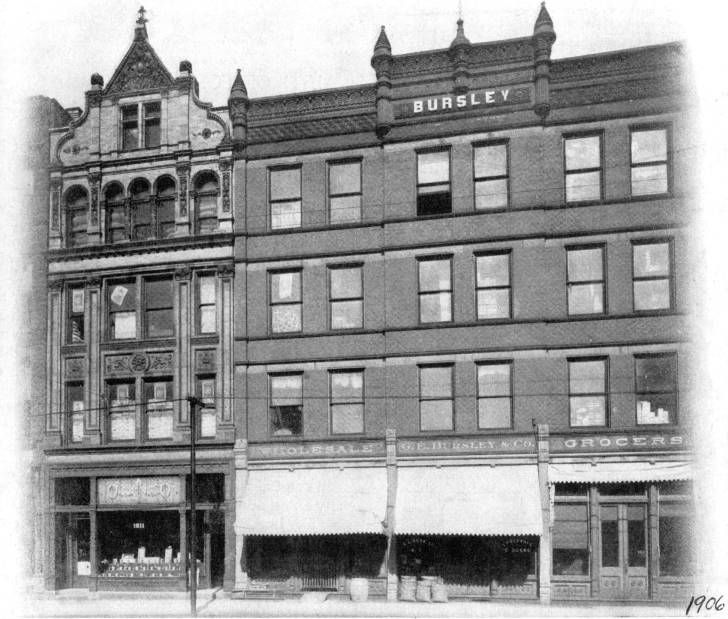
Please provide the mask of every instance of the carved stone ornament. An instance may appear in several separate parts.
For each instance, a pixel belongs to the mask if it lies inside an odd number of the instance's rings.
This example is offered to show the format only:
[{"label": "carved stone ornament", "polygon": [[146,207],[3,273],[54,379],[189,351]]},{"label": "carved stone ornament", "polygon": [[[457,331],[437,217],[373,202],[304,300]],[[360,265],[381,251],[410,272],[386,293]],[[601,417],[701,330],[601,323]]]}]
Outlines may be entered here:
[{"label": "carved stone ornament", "polygon": [[166,352],[162,353],[152,353],[147,356],[148,364],[148,371],[170,370],[174,370],[174,354],[171,352]]},{"label": "carved stone ornament", "polygon": [[82,378],[85,373],[85,362],[83,358],[70,358],[66,360],[66,369],[65,374],[66,378]]},{"label": "carved stone ornament", "polygon": [[187,266],[183,266],[175,269],[175,278],[178,280],[189,280],[191,277],[191,269]]},{"label": "carved stone ornament", "polygon": [[216,352],[213,350],[198,350],[196,353],[195,367],[197,371],[214,371],[216,368]]},{"label": "carved stone ornament", "polygon": [[93,183],[91,187],[91,225],[97,225],[98,221],[98,204],[99,190],[98,183]]},{"label": "carved stone ornament", "polygon": [[223,212],[230,212],[230,171],[224,171],[222,175],[223,186],[222,197],[222,208]]},{"label": "carved stone ornament", "polygon": [[235,271],[234,264],[230,263],[225,263],[218,266],[217,270],[218,274],[222,277],[230,277],[234,275]]},{"label": "carved stone ornament", "polygon": [[60,199],[61,183],[60,180],[52,183],[50,195],[51,199],[51,229],[58,230],[60,217]]},{"label": "carved stone ornament", "polygon": [[187,166],[177,166],[177,172],[179,180],[179,191],[180,217],[187,217],[187,190],[189,167]]},{"label": "carved stone ornament", "polygon": [[102,281],[100,277],[96,276],[91,276],[86,278],[86,285],[91,288],[100,288]]},{"label": "carved stone ornament", "polygon": [[129,92],[167,87],[171,87],[173,81],[171,76],[156,55],[146,40],[137,40],[133,45],[123,63],[119,68],[109,84],[106,94]]},{"label": "carved stone ornament", "polygon": [[127,374],[131,373],[130,363],[131,355],[110,355],[105,358],[105,374]]},{"label": "carved stone ornament", "polygon": [[48,285],[50,291],[55,292],[59,292],[63,290],[64,285],[64,281],[60,279],[56,280],[49,280]]},{"label": "carved stone ornament", "polygon": [[149,364],[149,359],[145,354],[141,353],[135,353],[130,357],[129,365],[132,371],[137,372],[144,372],[147,368]]}]

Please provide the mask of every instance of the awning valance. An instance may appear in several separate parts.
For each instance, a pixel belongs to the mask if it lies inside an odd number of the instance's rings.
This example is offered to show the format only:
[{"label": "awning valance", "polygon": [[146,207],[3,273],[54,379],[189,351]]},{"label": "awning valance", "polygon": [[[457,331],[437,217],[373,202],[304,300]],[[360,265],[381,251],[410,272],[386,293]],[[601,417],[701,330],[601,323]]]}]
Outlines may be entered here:
[{"label": "awning valance", "polygon": [[397,534],[513,535],[540,535],[542,531],[541,509],[537,470],[536,465],[472,466],[404,467],[398,469],[397,491],[395,513],[395,529]]},{"label": "awning valance", "polygon": [[249,472],[248,481],[244,495],[237,505],[236,532],[246,535],[314,535],[364,533],[383,533],[383,521],[386,513],[387,483],[385,467],[339,468],[255,470]]},{"label": "awning valance", "polygon": [[684,462],[657,462],[653,463],[647,462],[601,462],[593,464],[589,463],[561,463],[549,465],[549,483],[614,483],[674,481],[692,479],[692,467],[690,463]]}]

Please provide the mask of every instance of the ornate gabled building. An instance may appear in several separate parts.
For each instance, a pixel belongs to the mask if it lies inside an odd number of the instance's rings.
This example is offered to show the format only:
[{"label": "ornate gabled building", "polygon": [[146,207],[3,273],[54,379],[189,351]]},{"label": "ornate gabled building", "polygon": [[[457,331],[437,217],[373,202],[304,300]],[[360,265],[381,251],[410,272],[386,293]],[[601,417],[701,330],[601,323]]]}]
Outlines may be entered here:
[{"label": "ornate gabled building", "polygon": [[50,135],[48,402],[43,461],[48,499],[46,581],[49,588],[87,584],[93,588],[186,586],[189,422],[186,395],[196,394],[209,404],[198,428],[203,528],[199,542],[202,579],[243,596],[287,597],[310,589],[402,599],[437,597],[662,601],[688,593],[695,568],[688,530],[693,519],[690,372],[695,353],[686,328],[691,247],[691,121],[684,99],[682,47],[673,43],[553,61],[554,25],[543,4],[530,37],[473,44],[460,20],[449,48],[397,55],[382,27],[373,51],[374,84],[251,99],[238,71],[225,109],[201,103],[188,61],[173,79],[149,46],[142,12],[131,48],[107,86],[95,74],[82,117]]}]

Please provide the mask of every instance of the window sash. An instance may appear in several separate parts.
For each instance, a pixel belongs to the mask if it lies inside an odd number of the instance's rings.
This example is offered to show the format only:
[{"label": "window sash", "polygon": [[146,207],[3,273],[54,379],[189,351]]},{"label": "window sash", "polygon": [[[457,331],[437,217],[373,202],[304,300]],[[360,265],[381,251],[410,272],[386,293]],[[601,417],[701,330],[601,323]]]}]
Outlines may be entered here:
[{"label": "window sash", "polygon": [[594,426],[605,426],[607,421],[607,379],[608,365],[606,359],[582,359],[569,361],[569,393],[570,423],[571,427]]},{"label": "window sash", "polygon": [[669,192],[668,129],[663,127],[651,128],[633,128],[630,135],[631,192],[633,196],[665,194]]},{"label": "window sash", "polygon": [[330,404],[331,430],[332,434],[345,434],[364,433],[364,422],[363,371],[357,371],[353,372],[330,372],[329,376],[330,388]]},{"label": "window sash", "polygon": [[672,308],[672,281],[671,248],[669,241],[662,241],[653,243],[641,243],[633,245],[633,294],[634,310],[639,311],[652,311]]},{"label": "window sash", "polygon": [[568,311],[569,315],[605,313],[604,301],[605,296],[604,273],[604,247],[594,247],[592,248],[581,248],[567,249],[567,285]]},{"label": "window sash", "polygon": [[478,319],[509,318],[511,314],[510,285],[510,253],[477,256],[476,260],[476,287],[477,315]]},{"label": "window sash", "polygon": [[450,185],[450,155],[449,150],[434,151],[417,153],[417,175],[418,193],[427,192],[427,187],[438,186],[443,186],[439,191],[449,191]]},{"label": "window sash", "polygon": [[565,184],[565,196],[567,202],[577,202],[597,200],[601,199],[602,193],[602,182],[601,139],[601,135],[588,135],[564,138],[564,162]]},{"label": "window sash", "polygon": [[508,363],[495,363],[477,365],[478,429],[508,428],[512,427],[512,364]]}]

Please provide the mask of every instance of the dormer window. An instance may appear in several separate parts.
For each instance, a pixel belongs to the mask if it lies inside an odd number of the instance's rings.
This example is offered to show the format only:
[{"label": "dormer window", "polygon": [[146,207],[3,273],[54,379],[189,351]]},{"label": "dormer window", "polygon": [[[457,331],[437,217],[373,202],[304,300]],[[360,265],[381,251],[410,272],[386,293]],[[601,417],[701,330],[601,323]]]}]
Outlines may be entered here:
[{"label": "dormer window", "polygon": [[[157,101],[122,106],[121,113],[122,132],[121,132],[122,150],[131,150],[141,148],[148,148],[159,147],[161,140],[161,104]],[[140,119],[143,126],[143,132],[140,132]]]}]

